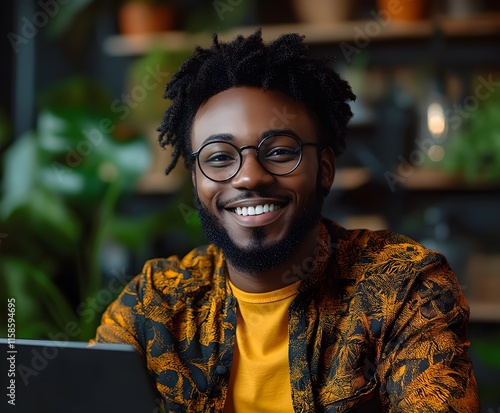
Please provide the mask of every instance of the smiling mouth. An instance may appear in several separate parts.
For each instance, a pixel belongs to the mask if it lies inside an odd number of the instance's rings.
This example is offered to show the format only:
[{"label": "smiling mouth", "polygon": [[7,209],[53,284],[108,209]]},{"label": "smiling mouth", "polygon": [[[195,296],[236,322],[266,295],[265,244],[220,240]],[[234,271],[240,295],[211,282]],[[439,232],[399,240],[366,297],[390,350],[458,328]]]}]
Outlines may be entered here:
[{"label": "smiling mouth", "polygon": [[233,212],[240,216],[249,216],[265,214],[271,212],[273,212],[281,208],[281,205],[273,204],[261,204],[263,205],[258,205],[245,207],[241,207],[233,208],[232,211]]}]

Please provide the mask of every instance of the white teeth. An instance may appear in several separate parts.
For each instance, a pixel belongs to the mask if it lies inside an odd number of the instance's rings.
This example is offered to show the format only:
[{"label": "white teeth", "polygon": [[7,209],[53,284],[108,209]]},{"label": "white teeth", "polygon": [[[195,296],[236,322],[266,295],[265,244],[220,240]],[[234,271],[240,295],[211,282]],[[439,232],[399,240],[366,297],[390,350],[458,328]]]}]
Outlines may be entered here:
[{"label": "white teeth", "polygon": [[280,205],[270,204],[266,204],[264,205],[260,205],[245,207],[237,207],[235,210],[236,214],[237,214],[241,216],[246,216],[250,215],[250,216],[263,214],[264,213],[276,211],[276,210],[280,209]]}]

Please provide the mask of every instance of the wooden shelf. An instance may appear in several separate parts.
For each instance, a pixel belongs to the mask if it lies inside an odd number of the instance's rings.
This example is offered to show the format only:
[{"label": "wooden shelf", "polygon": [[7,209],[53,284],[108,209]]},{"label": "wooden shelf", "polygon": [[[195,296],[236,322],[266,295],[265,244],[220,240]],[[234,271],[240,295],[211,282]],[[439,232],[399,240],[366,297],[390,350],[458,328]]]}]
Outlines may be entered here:
[{"label": "wooden shelf", "polygon": [[[467,192],[488,191],[496,191],[500,190],[500,182],[490,181],[484,181],[468,182],[463,177],[456,175],[450,175],[439,169],[419,167],[410,172],[406,171],[403,175],[398,175],[398,170],[392,172],[401,180],[395,182],[395,186],[399,187],[412,191],[454,191],[458,190]],[[354,190],[372,181],[373,177],[369,169],[365,167],[343,167],[336,170],[335,180],[332,186],[332,190]]]},{"label": "wooden shelf", "polygon": [[[360,32],[369,37],[370,41],[381,41],[403,39],[418,39],[431,37],[439,28],[446,37],[464,37],[487,36],[500,34],[500,13],[477,14],[469,19],[454,19],[445,17],[413,22],[392,21],[384,22],[376,19],[376,14],[372,20],[365,20],[338,22],[324,25],[299,23],[295,24],[283,24],[262,26],[263,36],[264,41],[270,41],[285,33],[298,33],[305,35],[307,43],[312,44],[354,42],[355,38]],[[108,37],[103,44],[104,52],[111,56],[131,56],[143,54],[155,47],[177,50],[186,48],[191,49],[196,45],[207,46],[211,43],[211,33],[189,33],[181,31],[171,31],[161,33],[138,35],[117,35]],[[239,34],[248,35],[254,32],[258,26],[246,26],[234,29],[220,35],[221,40],[227,41],[232,39]]]},{"label": "wooden shelf", "polygon": [[439,169],[427,168],[416,168],[413,172],[401,177],[402,181],[401,186],[409,190],[422,191],[451,191],[456,190],[473,192],[474,191],[479,191],[500,190],[500,182],[486,181],[468,182],[463,177],[456,175],[450,175]]}]

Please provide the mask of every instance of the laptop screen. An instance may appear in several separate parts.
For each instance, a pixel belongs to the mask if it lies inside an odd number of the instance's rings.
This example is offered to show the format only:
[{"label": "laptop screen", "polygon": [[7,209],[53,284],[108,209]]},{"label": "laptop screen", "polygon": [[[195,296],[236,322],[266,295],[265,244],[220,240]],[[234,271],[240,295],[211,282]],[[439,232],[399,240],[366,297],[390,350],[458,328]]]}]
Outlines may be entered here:
[{"label": "laptop screen", "polygon": [[158,413],[162,411],[159,406],[160,400],[142,357],[132,346],[120,344],[97,344],[91,347],[85,342],[69,342],[65,343],[53,341],[24,339],[0,339],[1,363],[2,412],[81,413],[129,413]]}]

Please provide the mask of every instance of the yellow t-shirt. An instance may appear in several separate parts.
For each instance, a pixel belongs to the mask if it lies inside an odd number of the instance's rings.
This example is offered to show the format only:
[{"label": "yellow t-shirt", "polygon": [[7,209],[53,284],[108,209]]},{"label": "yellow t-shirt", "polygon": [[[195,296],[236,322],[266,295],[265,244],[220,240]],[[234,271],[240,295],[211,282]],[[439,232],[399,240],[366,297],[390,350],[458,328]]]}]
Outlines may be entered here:
[{"label": "yellow t-shirt", "polygon": [[238,302],[238,313],[235,345],[228,392],[224,413],[263,413],[270,412],[275,413],[294,412],[292,404],[288,355],[288,309],[296,294],[300,281],[279,290],[263,293],[249,293],[239,290],[229,281],[231,289]]}]

